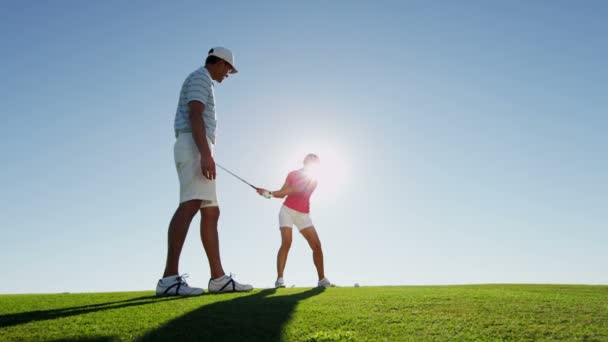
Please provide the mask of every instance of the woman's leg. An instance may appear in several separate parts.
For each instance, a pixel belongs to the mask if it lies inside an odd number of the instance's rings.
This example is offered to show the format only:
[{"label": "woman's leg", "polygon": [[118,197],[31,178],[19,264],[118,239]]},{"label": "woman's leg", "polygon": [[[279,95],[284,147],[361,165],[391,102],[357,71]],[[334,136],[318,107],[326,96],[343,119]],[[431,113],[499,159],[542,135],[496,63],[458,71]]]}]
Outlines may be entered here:
[{"label": "woman's leg", "polygon": [[300,231],[301,233],[307,241],[312,250],[313,254],[313,261],[317,270],[319,280],[325,278],[324,270],[323,253],[320,240],[314,226],[304,228]]},{"label": "woman's leg", "polygon": [[285,267],[288,254],[292,241],[292,227],[280,227],[281,235],[281,245],[278,252],[277,257],[277,278],[282,278]]}]

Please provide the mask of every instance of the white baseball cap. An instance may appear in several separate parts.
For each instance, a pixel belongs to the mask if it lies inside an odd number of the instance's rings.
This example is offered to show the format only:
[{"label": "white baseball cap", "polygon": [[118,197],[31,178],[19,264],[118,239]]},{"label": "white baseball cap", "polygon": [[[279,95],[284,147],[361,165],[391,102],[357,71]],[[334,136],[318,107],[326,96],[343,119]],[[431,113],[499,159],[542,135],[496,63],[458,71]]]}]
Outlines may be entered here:
[{"label": "white baseball cap", "polygon": [[210,48],[208,55],[209,56],[215,56],[222,59],[227,62],[232,66],[232,71],[229,73],[234,74],[238,72],[238,71],[235,66],[233,53],[228,49],[223,47],[215,47],[211,49]]}]

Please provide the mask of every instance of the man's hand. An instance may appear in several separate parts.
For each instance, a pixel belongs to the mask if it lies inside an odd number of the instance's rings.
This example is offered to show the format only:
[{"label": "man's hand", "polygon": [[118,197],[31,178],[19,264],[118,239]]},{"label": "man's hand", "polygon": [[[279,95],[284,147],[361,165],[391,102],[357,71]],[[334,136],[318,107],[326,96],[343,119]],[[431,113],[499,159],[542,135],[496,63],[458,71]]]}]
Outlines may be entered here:
[{"label": "man's hand", "polygon": [[216,177],[216,167],[215,162],[212,156],[210,154],[208,155],[201,155],[201,169],[202,173],[206,178],[210,180],[214,180]]}]

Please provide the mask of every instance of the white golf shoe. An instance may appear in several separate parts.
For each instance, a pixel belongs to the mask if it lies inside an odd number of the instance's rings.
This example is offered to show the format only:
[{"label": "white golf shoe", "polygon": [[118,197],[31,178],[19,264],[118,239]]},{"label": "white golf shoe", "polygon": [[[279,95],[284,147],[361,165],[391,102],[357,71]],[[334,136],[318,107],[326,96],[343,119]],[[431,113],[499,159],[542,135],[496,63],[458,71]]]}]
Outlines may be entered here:
[{"label": "white golf shoe", "polygon": [[225,275],[219,278],[215,279],[210,279],[208,286],[208,291],[211,293],[242,292],[247,292],[253,290],[253,286],[248,284],[242,284],[233,279],[232,273],[229,277]]},{"label": "white golf shoe", "polygon": [[335,287],[334,283],[333,285],[326,277],[318,281],[318,287]]},{"label": "white golf shoe", "polygon": [[283,288],[287,287],[285,285],[284,279],[281,277],[279,277],[275,282],[275,288]]},{"label": "white golf shoe", "polygon": [[163,278],[158,281],[156,289],[156,296],[195,296],[203,294],[204,292],[203,288],[190,287],[184,279],[188,277],[187,273],[182,275],[176,275]]}]

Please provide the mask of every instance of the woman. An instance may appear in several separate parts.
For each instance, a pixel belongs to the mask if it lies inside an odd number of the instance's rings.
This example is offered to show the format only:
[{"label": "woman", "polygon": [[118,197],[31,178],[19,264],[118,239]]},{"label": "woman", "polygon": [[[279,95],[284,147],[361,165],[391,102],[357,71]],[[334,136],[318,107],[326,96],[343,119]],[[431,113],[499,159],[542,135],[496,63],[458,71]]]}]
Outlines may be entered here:
[{"label": "woman", "polygon": [[279,225],[281,233],[282,242],[277,255],[277,279],[275,283],[275,288],[285,287],[285,283],[283,278],[283,274],[288,254],[292,241],[292,228],[294,224],[297,227],[302,235],[307,241],[312,250],[314,264],[317,270],[319,287],[325,287],[334,286],[325,276],[324,272],[323,255],[320,240],[310,217],[310,198],[317,185],[317,181],[314,176],[314,172],[320,161],[317,155],[313,154],[308,154],[303,161],[303,168],[293,171],[289,173],[284,184],[280,190],[272,192],[262,188],[256,189],[259,194],[266,197],[282,198],[287,197],[279,213]]}]

